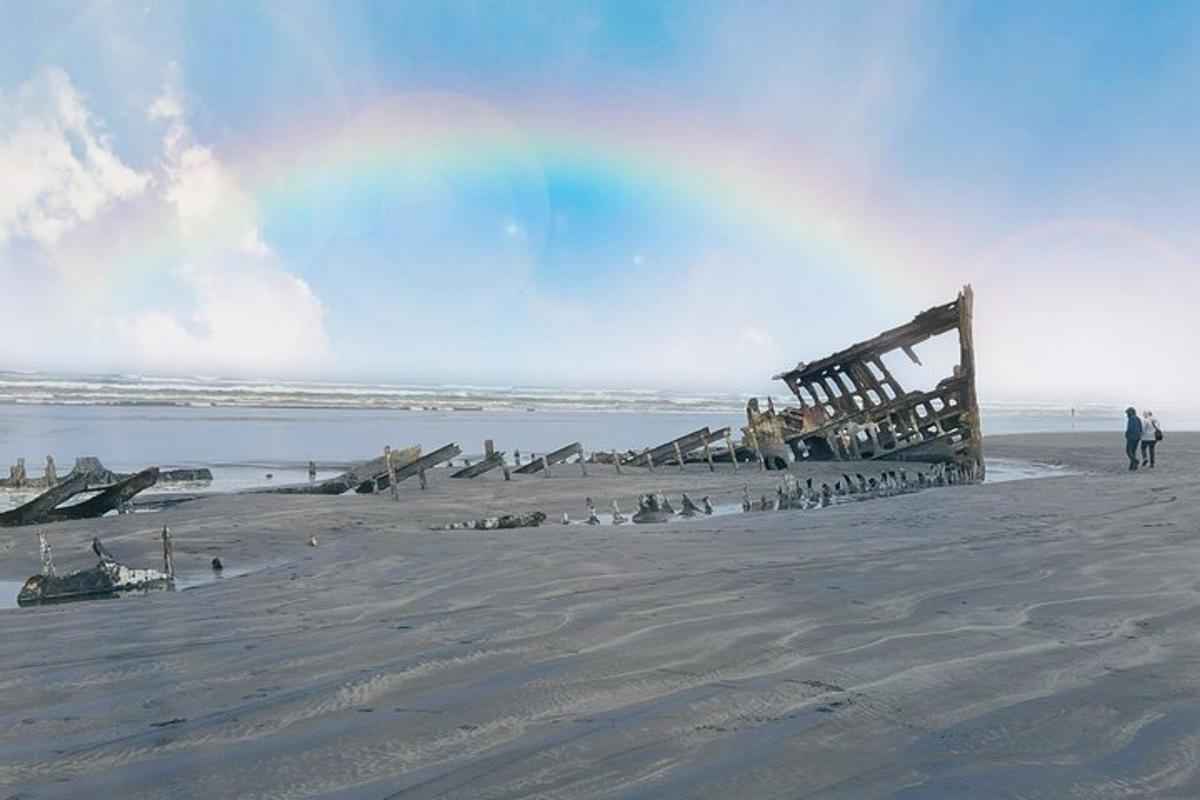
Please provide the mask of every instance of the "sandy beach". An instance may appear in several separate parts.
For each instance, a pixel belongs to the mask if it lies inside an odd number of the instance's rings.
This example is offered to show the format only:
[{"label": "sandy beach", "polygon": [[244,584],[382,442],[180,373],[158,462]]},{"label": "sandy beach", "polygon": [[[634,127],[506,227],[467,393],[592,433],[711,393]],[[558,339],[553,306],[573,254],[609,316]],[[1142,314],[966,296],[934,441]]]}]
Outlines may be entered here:
[{"label": "sandy beach", "polygon": [[[160,512],[44,526],[60,570],[90,566],[94,534],[125,564],[159,564],[158,527],[171,526],[180,573],[204,576],[214,555],[225,563],[227,576],[171,593],[0,612],[0,794],[16,797],[647,798],[1041,798],[1194,797],[1200,795],[1200,581],[1200,434],[1170,434],[1155,471],[1125,472],[1119,433],[1002,436],[987,440],[987,455],[1062,464],[1083,474],[973,486],[956,486],[819,510],[741,513],[654,526],[563,526],[555,523],[564,510],[579,520],[590,495],[604,518],[613,498],[629,513],[640,490],[739,504],[744,481],[754,496],[774,493],[779,474],[747,469],[629,469],[556,467],[552,476],[452,480],[440,469],[426,492],[408,480],[395,503],[386,496],[244,496],[196,501]],[[538,508],[551,518],[538,530],[433,532],[432,524]],[[39,569],[34,529],[0,532],[0,579],[21,580]],[[797,467],[798,477],[832,481],[839,468]]]}]

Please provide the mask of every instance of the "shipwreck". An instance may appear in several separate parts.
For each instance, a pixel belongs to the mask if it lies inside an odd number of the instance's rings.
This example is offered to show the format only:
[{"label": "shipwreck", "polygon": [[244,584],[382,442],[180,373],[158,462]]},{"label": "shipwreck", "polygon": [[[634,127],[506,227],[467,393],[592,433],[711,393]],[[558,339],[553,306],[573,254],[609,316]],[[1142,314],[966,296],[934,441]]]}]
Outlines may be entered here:
[{"label": "shipwreck", "polygon": [[[975,380],[975,361],[972,332],[973,291],[966,285],[954,301],[924,310],[910,322],[811,363],[804,363],[773,377],[785,383],[799,404],[776,410],[771,400],[763,407],[756,398],[749,400],[744,438],[764,467],[782,469],[795,460],[907,460],[951,463],[971,480],[982,480],[985,474]],[[930,338],[957,331],[959,362],[931,390],[905,390],[883,359],[888,353],[901,352],[916,365],[923,365],[915,348]]]},{"label": "shipwreck", "polygon": [[174,560],[172,540],[168,528],[164,526],[161,533],[163,552],[163,569],[145,568],[132,568],[118,562],[97,538],[93,538],[92,548],[99,560],[96,566],[59,575],[54,565],[50,547],[44,535],[38,535],[42,566],[42,572],[27,579],[18,595],[17,602],[21,606],[119,596],[126,593],[173,589],[174,583]]}]

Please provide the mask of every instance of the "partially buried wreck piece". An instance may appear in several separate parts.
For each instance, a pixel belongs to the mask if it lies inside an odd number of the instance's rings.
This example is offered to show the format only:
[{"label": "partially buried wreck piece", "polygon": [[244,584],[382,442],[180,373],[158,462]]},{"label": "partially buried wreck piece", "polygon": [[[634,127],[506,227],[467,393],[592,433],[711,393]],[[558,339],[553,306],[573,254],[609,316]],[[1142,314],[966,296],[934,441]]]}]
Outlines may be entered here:
[{"label": "partially buried wreck piece", "polygon": [[390,488],[393,474],[397,483],[415,475],[419,475],[423,489],[425,482],[424,471],[435,467],[442,462],[448,461],[461,453],[461,448],[455,443],[450,443],[429,453],[410,460],[396,459],[390,472],[386,471],[382,474],[361,482],[354,490],[359,494],[368,494]]},{"label": "partially buried wreck piece", "polygon": [[512,471],[516,474],[530,474],[549,469],[549,467],[564,461],[574,455],[579,457],[581,468],[586,476],[586,467],[582,464],[584,456],[583,448],[580,442],[574,442],[536,459],[532,459],[525,465]]},{"label": "partially buried wreck piece", "polygon": [[[134,476],[134,473],[118,473],[111,470],[102,463],[99,458],[92,456],[76,458],[75,467],[61,480],[64,481],[83,473],[87,476],[89,489],[97,490],[120,483]],[[11,468],[9,478],[0,478],[0,488],[49,488],[57,485],[61,482],[52,456],[47,456],[45,471],[42,478],[31,478],[26,475],[22,459],[18,459],[18,465]],[[207,468],[179,468],[181,469],[159,470],[158,483],[204,482],[213,480],[212,472]]]},{"label": "partially buried wreck piece", "polygon": [[705,460],[711,465],[713,460],[710,450],[710,445],[728,437],[730,432],[730,428],[723,428],[717,431],[710,431],[707,426],[642,452],[632,454],[623,460],[623,464],[653,467],[671,462],[681,466],[687,456],[699,450],[703,451]]},{"label": "partially buried wreck piece", "polygon": [[510,480],[510,474],[504,458],[505,454],[503,451],[495,451],[493,441],[488,438],[485,442],[485,458],[474,464],[470,464],[452,474],[451,478],[471,479],[479,476],[497,467],[504,468],[505,480]]},{"label": "partially buried wreck piece", "polygon": [[508,514],[480,519],[432,526],[431,530],[443,531],[448,530],[501,530],[534,527],[539,527],[546,519],[546,514],[538,510],[524,514]]},{"label": "partially buried wreck piece", "polygon": [[55,573],[49,546],[43,536],[38,536],[44,571],[27,579],[17,597],[18,604],[22,605],[116,596],[123,592],[173,588],[174,574],[173,546],[169,531],[164,525],[161,533],[164,563],[163,570],[131,568],[117,562],[97,537],[93,539],[92,548],[100,562],[94,567],[61,575]]},{"label": "partially buried wreck piece", "polygon": [[100,517],[112,510],[121,510],[135,495],[156,483],[159,475],[158,468],[149,468],[109,486],[93,497],[77,504],[62,506],[64,502],[74,496],[89,490],[89,473],[75,473],[23,505],[0,514],[0,527],[7,527]]},{"label": "partially buried wreck piece", "polygon": [[[812,363],[800,365],[774,377],[785,382],[800,404],[777,411],[769,400],[766,411],[753,399],[747,406],[746,440],[757,442],[765,465],[784,468],[789,457],[819,460],[891,459],[954,462],[971,480],[983,480],[984,470],[976,389],[972,325],[973,291],[966,285],[954,301],[925,310],[908,323]],[[885,364],[883,356],[898,350],[920,366],[915,346],[950,330],[959,333],[959,363],[930,391],[906,391]]]},{"label": "partially buried wreck piece", "polygon": [[[357,465],[343,473],[321,481],[310,480],[309,482],[276,486],[258,487],[248,489],[243,493],[264,494],[317,494],[336,495],[344,493],[364,484],[382,480],[387,481],[388,467],[386,456],[380,456]],[[391,450],[392,469],[411,463],[421,457],[421,446],[415,445],[409,447]]]}]

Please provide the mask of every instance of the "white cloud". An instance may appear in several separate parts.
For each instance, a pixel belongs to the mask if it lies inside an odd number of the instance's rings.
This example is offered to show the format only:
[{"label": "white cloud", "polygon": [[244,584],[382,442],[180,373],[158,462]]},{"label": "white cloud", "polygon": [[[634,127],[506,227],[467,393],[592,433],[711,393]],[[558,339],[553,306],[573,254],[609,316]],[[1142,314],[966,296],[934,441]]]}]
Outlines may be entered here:
[{"label": "white cloud", "polygon": [[90,221],[114,203],[143,192],[149,177],[125,165],[115,153],[102,124],[95,118],[65,72],[51,67],[21,86],[12,96],[0,95],[0,172],[5,184],[0,196],[0,244],[16,238],[30,239],[44,246],[52,245],[68,232]]},{"label": "white cloud", "polygon": [[[323,324],[324,311],[320,301],[305,282],[281,267],[271,253],[254,256],[240,249],[231,253],[215,254],[209,260],[179,269],[178,277],[194,295],[194,306],[188,313],[175,314],[159,309],[100,324],[96,334],[116,343],[137,363],[156,371],[178,372],[181,368],[215,373],[268,374],[308,369],[321,364],[328,355],[329,347]],[[221,256],[233,256],[228,262]]]},{"label": "white cloud", "polygon": [[[252,201],[241,189],[235,175],[218,158],[211,148],[196,142],[186,123],[184,100],[178,86],[178,74],[173,74],[162,91],[147,108],[147,117],[154,122],[166,122],[166,129],[163,135],[163,189],[165,198],[175,209],[184,236],[208,239],[220,235],[230,227],[228,220],[252,220],[256,216]],[[252,222],[236,225],[242,229],[235,237],[244,241],[258,238]]]},{"label": "white cloud", "polygon": [[181,99],[174,85],[167,85],[162,93],[155,98],[147,109],[147,117],[152,120],[168,120],[182,123],[184,113]]},{"label": "white cloud", "polygon": [[177,85],[178,77],[173,75],[166,88],[146,109],[150,121],[167,123],[163,136],[163,163],[155,181],[178,226],[177,235],[187,262],[174,272],[185,302],[97,320],[93,327],[94,339],[113,345],[141,369],[166,372],[201,371],[216,374],[274,374],[317,370],[327,363],[330,348],[324,325],[325,309],[309,285],[288,269],[286,264],[262,239],[257,225],[258,213],[252,198],[242,187],[235,172],[222,162],[213,149],[196,141],[186,122],[186,108]]},{"label": "white cloud", "polygon": [[738,341],[741,346],[757,350],[766,351],[773,350],[775,343],[774,337],[770,332],[758,327],[747,327],[742,331]]}]

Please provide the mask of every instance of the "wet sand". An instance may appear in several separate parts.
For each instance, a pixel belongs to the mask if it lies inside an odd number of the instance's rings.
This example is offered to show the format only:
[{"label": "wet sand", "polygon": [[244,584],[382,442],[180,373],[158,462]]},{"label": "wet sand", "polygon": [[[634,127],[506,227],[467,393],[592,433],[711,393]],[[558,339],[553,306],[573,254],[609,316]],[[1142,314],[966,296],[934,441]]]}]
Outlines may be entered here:
[{"label": "wet sand", "polygon": [[[739,502],[744,479],[755,494],[773,493],[778,475],[750,470],[629,470],[556,468],[553,476],[457,481],[439,473],[425,493],[406,481],[398,504],[385,496],[326,498],[254,496],[196,501],[163,512],[46,526],[60,569],[89,566],[93,534],[127,564],[157,564],[159,524],[172,526],[179,569],[195,571],[218,555],[230,568],[261,570],[172,593],[0,612],[0,793],[21,797],[646,798],[679,797],[796,798],[1200,797],[1200,434],[1169,434],[1154,472],[1125,473],[1119,435],[1008,436],[988,441],[989,454],[1068,465],[1087,474],[968,487],[950,487],[821,510],[740,514],[659,526],[547,526],[532,530],[431,532],[429,525],[502,512],[584,513],[584,496],[592,496],[603,517],[615,497],[629,514],[638,490]],[[21,579],[39,569],[33,530],[0,530],[0,579]]]}]

